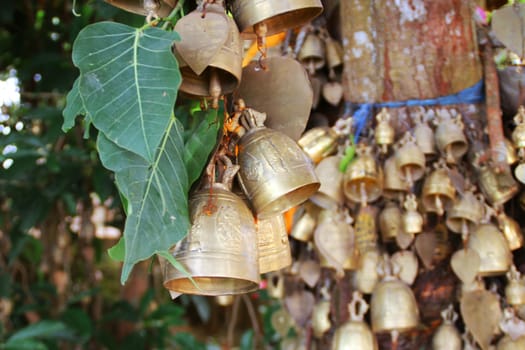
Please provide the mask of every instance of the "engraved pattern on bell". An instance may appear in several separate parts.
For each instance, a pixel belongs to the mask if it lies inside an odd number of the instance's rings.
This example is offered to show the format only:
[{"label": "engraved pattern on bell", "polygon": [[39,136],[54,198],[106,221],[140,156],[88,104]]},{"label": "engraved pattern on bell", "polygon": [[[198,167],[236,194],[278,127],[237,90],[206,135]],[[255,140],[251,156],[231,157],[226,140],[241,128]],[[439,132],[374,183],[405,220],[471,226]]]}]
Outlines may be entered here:
[{"label": "engraved pattern on bell", "polygon": [[291,265],[291,253],[284,220],[283,215],[278,215],[265,219],[257,219],[257,240],[259,259],[259,269],[261,274],[282,269]]},{"label": "engraved pattern on bell", "polygon": [[502,233],[495,225],[489,223],[485,223],[479,225],[474,232],[470,234],[467,244],[469,248],[474,249],[479,255],[481,260],[480,267],[478,274],[481,276],[492,276],[505,274],[510,268],[512,261],[512,255],[507,242]]},{"label": "engraved pattern on bell", "polygon": [[174,258],[182,264],[196,283],[198,288],[190,281],[185,274],[177,270],[170,264],[166,264],[166,271],[164,285],[167,289],[182,293],[208,295],[224,295],[244,293],[258,289],[259,279],[258,258],[255,223],[251,212],[241,198],[226,189],[224,185],[217,183],[210,189],[206,189],[193,195],[190,200],[190,214],[192,225],[188,234],[176,247],[173,253]]},{"label": "engraved pattern on bell", "polygon": [[369,206],[365,206],[360,209],[355,220],[355,243],[358,250],[360,254],[364,254],[365,252],[377,249],[378,245],[378,238],[376,221],[377,209],[374,207]]}]

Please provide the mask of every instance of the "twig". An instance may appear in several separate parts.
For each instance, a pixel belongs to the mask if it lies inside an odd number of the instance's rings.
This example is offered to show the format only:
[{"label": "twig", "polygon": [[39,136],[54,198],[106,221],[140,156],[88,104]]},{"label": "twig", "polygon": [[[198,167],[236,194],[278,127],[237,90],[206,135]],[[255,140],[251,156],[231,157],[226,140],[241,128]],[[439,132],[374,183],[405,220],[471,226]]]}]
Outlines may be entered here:
[{"label": "twig", "polygon": [[247,308],[254,332],[256,343],[258,345],[262,338],[262,333],[259,325],[257,316],[255,310],[251,301],[246,294],[242,294],[242,298]]},{"label": "twig", "polygon": [[233,347],[235,324],[236,326],[238,316],[240,303],[240,299],[239,297],[235,297],[232,309],[232,317],[228,325],[227,338],[227,344],[229,350]]}]

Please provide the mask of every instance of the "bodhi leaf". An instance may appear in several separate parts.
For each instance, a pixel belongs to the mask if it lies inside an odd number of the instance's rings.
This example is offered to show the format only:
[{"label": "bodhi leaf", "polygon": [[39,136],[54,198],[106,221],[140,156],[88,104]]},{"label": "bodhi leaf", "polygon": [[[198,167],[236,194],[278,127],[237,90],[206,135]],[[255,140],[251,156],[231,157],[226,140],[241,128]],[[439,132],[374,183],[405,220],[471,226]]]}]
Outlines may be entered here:
[{"label": "bodhi leaf", "polygon": [[79,89],[84,104],[94,126],[105,134],[107,138],[120,147],[139,155],[149,162],[153,162],[158,147],[162,140],[168,125],[180,83],[181,77],[177,62],[172,53],[171,48],[172,43],[179,38],[178,34],[153,27],[145,28],[136,28],[113,22],[100,22],[85,27],[79,34],[73,46],[73,62],[81,70]]},{"label": "bodhi leaf", "polygon": [[183,158],[183,147],[181,125],[175,118],[171,118],[152,163],[149,163],[130,152],[123,149],[107,138],[103,133],[99,133],[97,143],[102,163],[109,169],[115,171],[117,185],[124,196],[128,199],[131,210],[128,214],[125,225],[124,235],[125,245],[124,264],[121,279],[122,284],[126,281],[134,265],[139,261],[147,259],[157,252],[165,251],[183,238],[187,233],[189,226],[188,201],[187,194],[189,189],[188,180]]},{"label": "bodhi leaf", "polygon": [[66,132],[74,126],[76,117],[80,115],[84,117],[85,127],[84,136],[87,139],[89,136],[89,129],[91,122],[90,118],[79,90],[80,76],[75,81],[72,88],[68,94],[66,98],[66,106],[63,112],[64,121],[62,127],[62,131]]}]

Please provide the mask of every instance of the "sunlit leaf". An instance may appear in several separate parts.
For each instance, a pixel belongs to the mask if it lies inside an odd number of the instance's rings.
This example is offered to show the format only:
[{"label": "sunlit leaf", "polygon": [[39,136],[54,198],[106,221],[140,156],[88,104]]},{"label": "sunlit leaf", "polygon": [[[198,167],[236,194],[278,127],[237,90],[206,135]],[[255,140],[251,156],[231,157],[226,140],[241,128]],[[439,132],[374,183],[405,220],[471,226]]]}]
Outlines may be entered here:
[{"label": "sunlit leaf", "polygon": [[122,262],[124,261],[125,253],[125,242],[124,237],[121,237],[118,242],[108,250],[109,257],[118,262]]},{"label": "sunlit leaf", "polygon": [[8,339],[8,343],[25,339],[29,339],[43,337],[49,338],[59,333],[64,332],[67,328],[64,323],[58,321],[44,320],[39,322],[32,324],[20,330],[15,333]]}]

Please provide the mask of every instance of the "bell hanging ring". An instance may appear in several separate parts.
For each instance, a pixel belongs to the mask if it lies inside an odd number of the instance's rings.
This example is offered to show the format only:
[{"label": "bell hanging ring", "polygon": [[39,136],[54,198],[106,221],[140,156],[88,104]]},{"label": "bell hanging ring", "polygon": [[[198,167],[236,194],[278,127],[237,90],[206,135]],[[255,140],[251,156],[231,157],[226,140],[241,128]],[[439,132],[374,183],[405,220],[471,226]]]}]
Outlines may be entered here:
[{"label": "bell hanging ring", "polygon": [[237,158],[240,169],[238,174],[241,186],[252,204],[259,218],[267,218],[284,212],[302,203],[318,190],[320,186],[311,161],[308,157],[294,141],[283,133],[264,127],[265,114],[257,112],[251,109],[247,109],[242,112],[241,120],[247,131],[240,139],[238,143],[239,152]]},{"label": "bell hanging ring", "polygon": [[329,127],[315,127],[305,132],[297,142],[303,150],[312,160],[316,164],[320,162],[323,159],[337,152],[338,138],[339,136],[335,130]]},{"label": "bell hanging ring", "polygon": [[259,261],[259,272],[261,274],[282,269],[291,265],[291,253],[283,215],[281,214],[264,219],[257,219],[257,238]]},{"label": "bell hanging ring", "polygon": [[467,244],[468,248],[473,249],[478,253],[481,260],[478,275],[483,277],[488,276],[493,276],[505,274],[510,268],[512,261],[512,255],[507,242],[501,231],[493,224],[489,223],[481,223],[470,235]]},{"label": "bell hanging ring", "polygon": [[162,17],[167,17],[177,4],[177,0],[104,0],[111,5],[122,9],[126,11],[145,16],[148,16],[152,15]]},{"label": "bell hanging ring", "polygon": [[510,200],[519,190],[519,186],[510,173],[504,172],[497,173],[494,168],[486,165],[484,165],[478,168],[479,184],[480,189],[487,200],[491,205],[498,206],[503,204]]},{"label": "bell hanging ring", "polygon": [[468,189],[463,194],[461,198],[455,202],[447,212],[446,225],[450,230],[456,233],[462,234],[465,232],[471,232],[475,229],[482,219],[484,214],[483,198],[474,194],[472,189]]},{"label": "bell hanging ring", "polygon": [[[198,9],[181,18],[176,24],[174,30],[180,34],[182,40],[175,42],[173,51],[179,63],[182,79],[180,90],[190,96],[203,97],[211,97],[213,101],[212,108],[218,108],[218,100],[222,95],[231,93],[238,87],[242,73],[242,44],[240,35],[233,19],[226,15],[224,7],[219,3],[206,4],[205,16]],[[199,44],[216,41],[222,43],[219,47],[202,48]],[[214,31],[206,31],[207,26],[219,29]]]},{"label": "bell hanging ring", "polygon": [[[207,188],[192,195],[189,202],[191,223],[191,227],[187,236],[177,244],[173,252],[173,256],[188,272],[192,280],[184,273],[176,269],[170,264],[166,264],[166,269],[164,285],[167,289],[181,293],[207,295],[213,296],[246,293],[258,289],[260,279],[259,274],[256,227],[252,213],[241,198],[231,192],[231,182],[239,166],[228,166],[223,175],[223,183],[214,183],[211,188]],[[225,164],[231,163],[228,159]]]},{"label": "bell hanging ring", "polygon": [[449,176],[448,171],[444,162],[440,162],[435,170],[429,175],[425,179],[422,192],[422,200],[424,208],[428,212],[434,212],[441,216],[444,214],[445,210],[451,206],[455,198],[455,188]]},{"label": "bell hanging ring", "polygon": [[399,233],[403,228],[402,219],[402,213],[400,209],[396,203],[389,201],[379,215],[379,227],[383,243],[389,242],[395,240]]},{"label": "bell hanging ring", "polygon": [[448,164],[456,164],[461,157],[468,151],[468,143],[463,131],[463,125],[460,114],[456,117],[451,119],[449,118],[442,118],[437,127],[435,133],[435,139],[437,147],[444,156]]},{"label": "bell hanging ring", "polygon": [[442,311],[441,314],[443,321],[442,323],[435,332],[432,341],[432,350],[462,350],[462,343],[461,336],[459,332],[454,324],[458,317],[457,313],[454,311],[452,303],[448,308]]},{"label": "bell hanging ring", "polygon": [[400,142],[401,146],[396,150],[395,154],[397,166],[400,170],[401,174],[408,183],[411,188],[413,183],[423,177],[425,172],[425,165],[426,161],[424,153],[419,148],[415,142],[414,137],[407,132]]},{"label": "bell hanging ring", "polygon": [[350,200],[357,203],[364,203],[373,202],[381,196],[383,188],[383,173],[381,168],[371,154],[371,149],[363,144],[359,144],[356,151],[357,157],[346,169],[343,179],[343,190],[346,197]]},{"label": "bell hanging ring", "polygon": [[310,200],[319,206],[325,209],[336,209],[344,203],[344,197],[342,189],[343,179],[343,173],[340,172],[339,168],[339,164],[341,160],[341,156],[332,156],[322,160],[315,168],[315,172],[321,184],[318,192],[311,196]]},{"label": "bell hanging ring", "polygon": [[524,239],[522,234],[520,225],[512,218],[508,216],[502,211],[497,215],[497,219],[499,227],[507,241],[510,249],[513,251],[518,249],[522,247]]},{"label": "bell hanging ring", "polygon": [[400,170],[398,167],[395,156],[394,156],[387,159],[384,163],[384,175],[383,194],[385,198],[392,199],[397,199],[402,198],[403,195],[409,191],[409,187],[406,181],[404,180]]},{"label": "bell hanging ring", "polygon": [[313,33],[309,33],[306,37],[304,42],[297,56],[298,60],[312,76],[316,71],[324,67],[325,63],[325,48],[323,44],[322,40],[317,34]]},{"label": "bell hanging ring", "polygon": [[350,320],[345,323],[336,330],[333,340],[331,350],[348,350],[352,349],[367,350],[379,350],[377,341],[374,335],[371,331],[368,325],[364,320],[364,316],[370,308],[359,292],[354,291],[351,303],[348,306],[350,316]]},{"label": "bell hanging ring", "polygon": [[377,145],[381,148],[381,152],[385,154],[387,153],[388,147],[394,143],[395,133],[394,129],[389,122],[391,118],[390,114],[387,112],[386,108],[383,108],[380,113],[376,115],[377,124],[374,132],[375,136],[375,141]]},{"label": "bell hanging ring", "polygon": [[505,288],[505,298],[508,304],[514,307],[525,305],[525,282],[522,277],[521,274],[513,264],[510,269],[506,275],[508,280],[508,284]]}]

